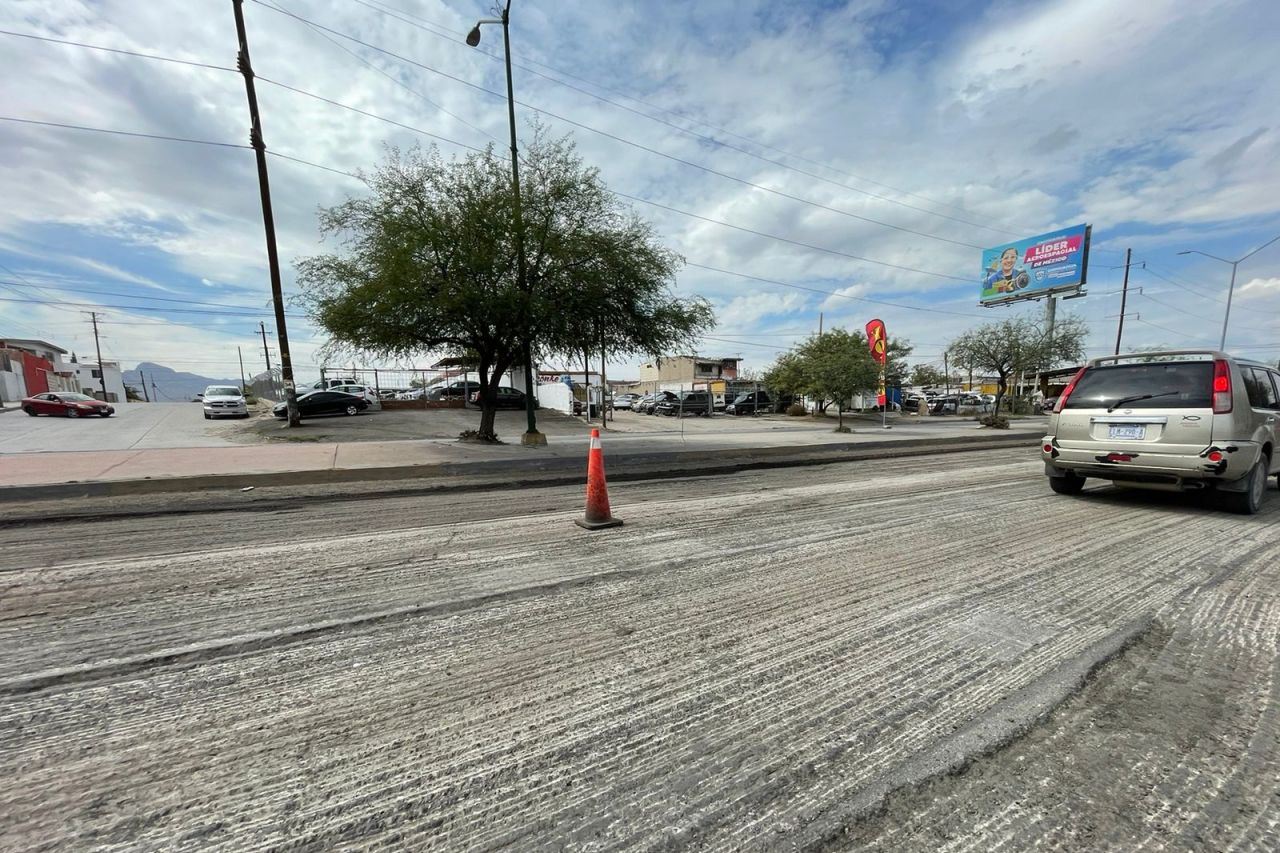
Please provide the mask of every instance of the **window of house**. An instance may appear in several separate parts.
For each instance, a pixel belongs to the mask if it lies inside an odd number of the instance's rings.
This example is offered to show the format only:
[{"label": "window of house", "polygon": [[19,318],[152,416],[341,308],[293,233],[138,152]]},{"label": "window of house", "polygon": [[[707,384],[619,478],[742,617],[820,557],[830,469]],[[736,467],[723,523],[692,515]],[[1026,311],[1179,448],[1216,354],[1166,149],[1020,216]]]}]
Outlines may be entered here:
[{"label": "window of house", "polygon": [[102,373],[100,369],[92,369],[91,374],[92,378],[97,379],[102,378]]}]

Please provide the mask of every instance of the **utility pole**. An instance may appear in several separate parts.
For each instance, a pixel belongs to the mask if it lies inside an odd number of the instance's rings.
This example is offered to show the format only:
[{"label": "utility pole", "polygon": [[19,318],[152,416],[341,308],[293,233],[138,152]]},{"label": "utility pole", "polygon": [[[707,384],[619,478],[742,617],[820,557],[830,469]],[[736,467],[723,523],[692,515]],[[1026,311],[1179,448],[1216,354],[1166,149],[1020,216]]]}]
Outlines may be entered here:
[{"label": "utility pole", "polygon": [[255,152],[259,182],[276,325],[289,426],[296,427],[300,425],[300,419],[287,334],[279,262],[270,193],[265,147],[243,14],[243,0],[232,0],[238,40],[237,67],[244,77],[251,122],[250,142]]},{"label": "utility pole", "polygon": [[151,385],[152,389],[152,393],[158,403],[159,400],[159,394],[158,389],[156,383],[154,379],[154,373]]},{"label": "utility pole", "polygon": [[242,350],[240,346],[237,346],[238,355],[240,368],[241,392],[243,394],[246,387],[243,360]]},{"label": "utility pole", "polygon": [[818,335],[821,338],[823,334],[823,312],[820,312],[819,318]]},{"label": "utility pole", "polygon": [[601,361],[601,428],[607,428],[608,410],[608,390],[606,366],[606,353],[605,336],[602,324],[600,331]]},{"label": "utility pole", "polygon": [[949,368],[948,351],[944,349],[944,381],[945,395],[950,396],[950,379]]},{"label": "utility pole", "polygon": [[266,335],[265,324],[260,321],[260,328],[263,344],[263,350],[267,372],[270,373],[271,367],[269,352]]},{"label": "utility pole", "polygon": [[139,369],[140,384],[144,395],[144,400],[149,403],[151,402],[147,387],[144,373]]},{"label": "utility pole", "polygon": [[1127,289],[1128,285],[1132,251],[1131,248],[1127,248],[1122,287],[1122,295],[1114,354],[1118,355],[1120,352],[1127,298]]},{"label": "utility pole", "polygon": [[[501,10],[501,18],[482,18],[466,37],[466,43],[473,48],[479,45],[481,36],[480,29],[481,24],[501,24],[503,31],[510,139],[513,199],[513,217],[518,287],[531,302],[532,292],[528,278],[524,244],[524,228],[519,170],[509,25],[510,0]],[[546,436],[537,430],[535,413],[533,357],[531,340],[534,333],[531,320],[527,319],[521,342],[521,357],[525,364],[526,406],[527,430],[522,436],[521,443],[525,446],[546,446]]]},{"label": "utility pole", "polygon": [[97,312],[89,311],[93,327],[97,356],[98,370],[103,402],[107,402],[107,392],[105,380],[105,370],[102,361],[99,336],[98,323],[98,316]]}]

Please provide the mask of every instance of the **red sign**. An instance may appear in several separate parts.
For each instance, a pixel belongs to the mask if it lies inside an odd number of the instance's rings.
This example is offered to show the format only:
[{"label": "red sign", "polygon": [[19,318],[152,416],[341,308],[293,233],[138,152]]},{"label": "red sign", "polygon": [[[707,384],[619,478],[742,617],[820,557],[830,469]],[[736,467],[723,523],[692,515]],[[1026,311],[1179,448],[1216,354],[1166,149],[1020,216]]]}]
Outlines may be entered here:
[{"label": "red sign", "polygon": [[1033,268],[1059,263],[1067,259],[1082,248],[1084,235],[1070,235],[1063,238],[1034,245],[1027,249],[1024,256],[1024,264]]},{"label": "red sign", "polygon": [[869,349],[874,360],[882,366],[886,364],[887,358],[887,335],[884,323],[878,319],[874,319],[865,326]]}]

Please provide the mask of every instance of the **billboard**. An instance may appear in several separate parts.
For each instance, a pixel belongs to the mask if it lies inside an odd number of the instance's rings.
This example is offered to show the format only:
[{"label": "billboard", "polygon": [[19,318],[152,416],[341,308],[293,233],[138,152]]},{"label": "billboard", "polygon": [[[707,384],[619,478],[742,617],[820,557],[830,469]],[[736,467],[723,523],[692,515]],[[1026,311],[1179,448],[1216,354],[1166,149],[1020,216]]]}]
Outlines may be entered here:
[{"label": "billboard", "polygon": [[982,257],[982,287],[980,301],[983,305],[1021,299],[1036,298],[1052,292],[1079,289],[1086,281],[1091,225],[1081,224],[984,250]]}]

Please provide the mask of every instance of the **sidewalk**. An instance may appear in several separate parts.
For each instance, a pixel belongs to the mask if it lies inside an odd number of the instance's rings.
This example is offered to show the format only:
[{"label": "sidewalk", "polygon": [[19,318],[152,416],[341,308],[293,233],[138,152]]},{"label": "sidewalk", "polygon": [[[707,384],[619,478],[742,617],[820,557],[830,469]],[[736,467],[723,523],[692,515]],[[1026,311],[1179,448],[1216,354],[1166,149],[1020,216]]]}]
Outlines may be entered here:
[{"label": "sidewalk", "polygon": [[[587,442],[584,436],[554,436],[545,448],[528,448],[515,444],[487,445],[464,443],[452,439],[305,443],[274,443],[270,445],[6,454],[0,457],[0,500],[51,495],[132,493],[407,478],[465,474],[515,477],[521,475],[585,469]],[[1018,421],[1007,431],[980,429],[974,422],[936,418],[923,421],[908,419],[893,422],[890,430],[865,422],[853,422],[854,433],[844,434],[818,430],[777,434],[696,432],[687,434],[603,432],[603,441],[612,469],[675,465],[714,468],[787,457],[838,457],[854,450],[897,446],[938,450],[948,446],[1034,444],[1044,428],[1041,420]],[[28,487],[53,487],[35,491]]]}]

